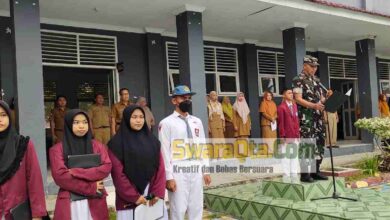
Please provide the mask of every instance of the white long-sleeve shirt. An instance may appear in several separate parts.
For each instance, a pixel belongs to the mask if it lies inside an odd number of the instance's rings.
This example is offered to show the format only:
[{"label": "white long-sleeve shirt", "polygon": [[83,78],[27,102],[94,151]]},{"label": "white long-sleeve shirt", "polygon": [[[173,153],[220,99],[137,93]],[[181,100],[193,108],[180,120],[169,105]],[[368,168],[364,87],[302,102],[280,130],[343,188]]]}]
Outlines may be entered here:
[{"label": "white long-sleeve shirt", "polygon": [[[161,150],[163,155],[165,166],[166,175],[166,179],[169,180],[173,179],[173,164],[181,162],[188,161],[192,158],[184,157],[174,159],[173,154],[177,155],[184,152],[177,149],[172,149],[173,141],[181,139],[188,144],[187,133],[187,126],[185,121],[179,117],[182,117],[178,112],[174,111],[171,115],[162,120],[159,125],[159,139],[161,143]],[[193,139],[192,142],[196,144],[197,143],[205,143],[206,139],[202,122],[199,118],[188,114],[186,117],[188,121],[191,131]],[[198,161],[200,165],[208,166],[208,158],[200,158]]]}]

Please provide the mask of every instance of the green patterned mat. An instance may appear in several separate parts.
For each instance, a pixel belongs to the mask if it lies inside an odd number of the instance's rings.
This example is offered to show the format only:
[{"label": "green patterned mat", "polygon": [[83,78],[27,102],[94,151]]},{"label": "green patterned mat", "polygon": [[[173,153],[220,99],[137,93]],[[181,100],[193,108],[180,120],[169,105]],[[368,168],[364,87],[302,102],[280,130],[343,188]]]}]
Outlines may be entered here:
[{"label": "green patterned mat", "polygon": [[[330,196],[333,194],[333,183],[331,180],[325,181],[318,181],[314,183],[284,183],[280,178],[275,180],[267,180],[263,181],[262,188],[263,193],[262,194],[266,196],[270,196],[276,198],[281,198],[288,199],[296,201],[308,201],[313,198],[316,198]],[[336,188],[337,192],[343,193],[346,191],[344,178],[336,178]]]},{"label": "green patterned mat", "polygon": [[289,199],[267,196],[263,194],[263,187],[262,183],[249,183],[247,184],[207,190],[205,192],[205,204],[207,209],[211,211],[224,213],[240,219],[289,220],[313,220],[360,219],[365,219],[390,220],[390,192],[380,192],[369,189],[357,189],[355,190],[347,189],[340,195],[352,198],[358,198],[357,202],[342,200],[335,200],[331,199],[314,201],[296,201]]}]

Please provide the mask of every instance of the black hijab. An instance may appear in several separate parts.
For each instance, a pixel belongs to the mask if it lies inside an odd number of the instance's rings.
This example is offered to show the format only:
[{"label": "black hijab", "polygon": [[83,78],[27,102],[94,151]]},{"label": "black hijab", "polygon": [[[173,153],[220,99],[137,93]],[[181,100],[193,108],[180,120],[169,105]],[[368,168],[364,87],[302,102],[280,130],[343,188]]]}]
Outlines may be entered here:
[{"label": "black hijab", "polygon": [[82,110],[78,109],[72,109],[65,114],[64,121],[65,119],[64,127],[63,150],[64,157],[65,163],[67,166],[68,155],[76,155],[91,154],[93,153],[92,142],[92,136],[91,127],[89,126],[88,132],[82,137],[76,136],[73,132],[73,122],[75,117],[79,114],[83,114],[87,120],[90,126],[90,120],[87,113]]},{"label": "black hijab", "polygon": [[29,137],[24,137],[18,134],[12,124],[11,111],[7,103],[0,100],[0,107],[4,109],[9,118],[9,125],[6,130],[0,133],[0,184],[2,184],[12,177],[16,172],[19,168],[22,160],[27,149],[28,144],[29,140]]},{"label": "black hijab", "polygon": [[140,194],[143,194],[147,185],[156,172],[159,165],[160,153],[160,143],[156,137],[149,130],[145,121],[141,130],[137,131],[131,128],[130,121],[131,116],[136,109],[139,109],[145,117],[145,111],[139,105],[131,105],[124,109],[123,113],[123,117],[118,131],[108,144],[109,148],[122,163],[124,167],[124,172],[128,179],[136,186],[137,190]]}]

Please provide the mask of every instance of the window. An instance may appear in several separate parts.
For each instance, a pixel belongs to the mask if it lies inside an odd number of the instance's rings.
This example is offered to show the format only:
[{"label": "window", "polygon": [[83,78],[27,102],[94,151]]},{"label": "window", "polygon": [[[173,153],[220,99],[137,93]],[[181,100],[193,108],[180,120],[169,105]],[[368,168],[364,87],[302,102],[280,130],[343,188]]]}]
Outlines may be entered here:
[{"label": "window", "polygon": [[337,79],[353,79],[353,80],[357,79],[357,66],[356,59],[346,58],[333,57],[329,57],[328,60],[330,78]]},{"label": "window", "polygon": [[271,91],[276,95],[280,95],[285,85],[285,71],[284,58],[284,54],[280,52],[276,52],[257,50],[258,71],[259,77],[258,76],[259,92],[259,96],[262,96],[265,91]]},{"label": "window", "polygon": [[390,82],[387,80],[380,80],[380,90],[382,94],[387,94],[385,95],[390,96]]},{"label": "window", "polygon": [[385,94],[388,96],[390,96],[390,62],[379,62],[378,65],[378,72],[380,80],[380,89],[381,93]]},{"label": "window", "polygon": [[[238,56],[237,49],[233,48],[220,47],[210,46],[204,46],[204,57],[206,88],[207,93],[214,90],[220,95],[235,95],[239,90],[238,63]],[[168,75],[168,86],[170,95],[173,88],[180,83],[179,74],[178,47],[177,43],[171,42],[167,42],[166,45],[167,69]]]},{"label": "window", "polygon": [[53,65],[86,67],[95,66],[112,69],[116,67],[117,59],[117,39],[113,36],[97,35],[78,33],[48,30],[41,30],[42,61],[44,65]]}]

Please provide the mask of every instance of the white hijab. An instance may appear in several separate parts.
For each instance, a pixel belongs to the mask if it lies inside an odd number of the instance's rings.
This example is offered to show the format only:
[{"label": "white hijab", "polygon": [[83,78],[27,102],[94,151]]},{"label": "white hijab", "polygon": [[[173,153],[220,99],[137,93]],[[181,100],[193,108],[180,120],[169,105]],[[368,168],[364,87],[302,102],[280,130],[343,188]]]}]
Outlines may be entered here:
[{"label": "white hijab", "polygon": [[238,98],[240,94],[244,95],[244,93],[240,92],[238,94],[237,92],[237,97],[233,106],[233,108],[238,114],[242,119],[242,120],[245,125],[248,119],[248,116],[250,112],[248,105],[244,96],[242,101],[238,101]]}]

